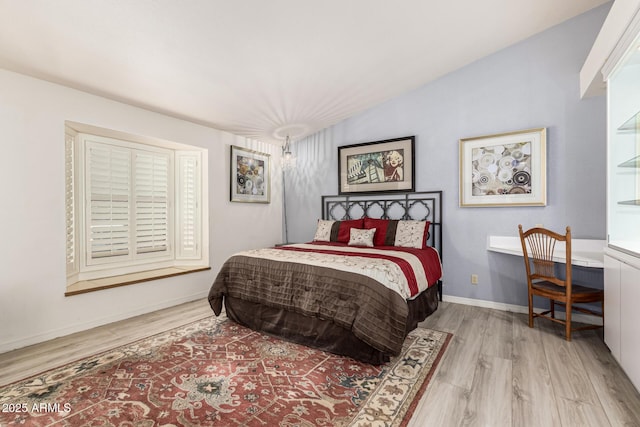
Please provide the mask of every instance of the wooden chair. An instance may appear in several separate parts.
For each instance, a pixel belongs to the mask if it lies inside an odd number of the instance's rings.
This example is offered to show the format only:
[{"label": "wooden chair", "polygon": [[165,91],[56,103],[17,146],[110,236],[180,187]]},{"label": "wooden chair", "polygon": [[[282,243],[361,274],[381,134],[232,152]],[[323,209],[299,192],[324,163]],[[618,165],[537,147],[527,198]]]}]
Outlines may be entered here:
[{"label": "wooden chair", "polygon": [[[575,310],[593,315],[604,318],[604,291],[572,283],[571,248],[571,228],[567,226],[565,235],[558,234],[550,230],[538,227],[523,231],[522,225],[518,225],[526,269],[528,288],[529,320],[529,327],[534,328],[534,317],[542,317],[561,324],[565,324],[565,339],[570,342],[572,331],[598,328],[602,325],[589,325],[573,329],[571,322],[571,312]],[[557,242],[565,242],[566,254],[565,272],[564,279],[559,278],[556,274],[555,264],[553,260],[555,247]],[[550,309],[539,313],[533,313],[533,295],[550,299]],[[575,303],[591,303],[600,302],[602,307],[600,312],[583,307],[574,306]],[[556,319],[555,314],[555,304],[565,305],[566,320]]]}]

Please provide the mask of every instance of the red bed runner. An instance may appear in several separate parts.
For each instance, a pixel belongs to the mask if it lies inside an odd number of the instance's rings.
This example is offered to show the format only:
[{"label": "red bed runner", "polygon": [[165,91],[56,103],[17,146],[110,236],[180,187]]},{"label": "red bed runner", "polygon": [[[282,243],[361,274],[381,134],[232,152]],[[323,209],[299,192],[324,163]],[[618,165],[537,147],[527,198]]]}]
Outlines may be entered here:
[{"label": "red bed runner", "polygon": [[398,256],[394,256],[383,252],[393,251],[411,254],[419,260],[427,280],[427,285],[423,290],[438,282],[441,276],[441,265],[437,251],[432,248],[419,249],[389,246],[375,247],[374,248],[368,247],[364,249],[370,250],[375,249],[380,251],[379,253],[363,252],[346,252],[339,249],[348,247],[356,250],[359,247],[349,246],[347,244],[334,242],[311,242],[307,244],[319,246],[335,246],[335,250],[329,249],[303,248],[292,246],[284,246],[278,247],[278,249],[292,251],[321,253],[334,255],[360,257],[376,259],[384,259],[395,263],[403,272],[407,280],[411,296],[412,297],[416,296],[421,291],[414,270],[408,261]]}]

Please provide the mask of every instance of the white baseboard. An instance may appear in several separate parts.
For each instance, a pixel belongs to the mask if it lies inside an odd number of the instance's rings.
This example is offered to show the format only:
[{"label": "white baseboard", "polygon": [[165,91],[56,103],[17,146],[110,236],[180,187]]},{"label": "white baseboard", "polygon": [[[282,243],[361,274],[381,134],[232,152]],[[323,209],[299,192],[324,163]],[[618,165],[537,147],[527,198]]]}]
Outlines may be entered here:
[{"label": "white baseboard", "polygon": [[[474,299],[454,296],[443,295],[443,301],[486,308],[497,309],[497,310],[528,314],[528,306],[524,306],[495,302],[491,301]],[[572,313],[572,320],[576,322],[597,325],[602,325],[602,318],[586,314],[578,313]],[[565,312],[557,310],[556,313],[556,317],[560,319],[565,319]],[[541,311],[536,308],[536,312]]]},{"label": "white baseboard", "polygon": [[143,307],[129,312],[117,314],[96,319],[86,322],[78,323],[62,328],[56,329],[25,337],[9,342],[4,342],[0,344],[0,353],[6,352],[71,334],[118,321],[159,310],[206,297],[209,291],[203,291],[194,294]]}]

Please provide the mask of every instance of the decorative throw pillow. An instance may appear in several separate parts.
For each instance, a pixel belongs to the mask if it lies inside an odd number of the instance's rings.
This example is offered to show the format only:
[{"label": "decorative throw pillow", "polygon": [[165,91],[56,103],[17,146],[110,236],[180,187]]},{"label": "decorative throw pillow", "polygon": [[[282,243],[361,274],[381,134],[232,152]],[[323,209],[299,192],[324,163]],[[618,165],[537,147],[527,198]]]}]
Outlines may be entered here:
[{"label": "decorative throw pillow", "polygon": [[331,241],[331,233],[333,225],[337,221],[332,221],[319,219],[317,224],[317,228],[314,237],[313,241],[322,241],[327,242]]},{"label": "decorative throw pillow", "polygon": [[374,246],[373,241],[376,230],[375,228],[371,229],[361,229],[351,228],[350,233],[350,239],[347,245],[354,246],[363,246],[372,247]]},{"label": "decorative throw pillow", "polygon": [[[375,235],[374,240],[374,246],[394,246],[415,247],[422,248],[426,247],[430,221],[425,221],[377,219],[368,217],[364,219],[364,229],[377,228]],[[409,230],[418,233],[422,232],[422,246],[417,246],[418,235],[413,236]],[[403,229],[402,234],[399,240],[397,239],[399,226]]]},{"label": "decorative throw pillow", "polygon": [[338,221],[328,220],[323,220],[319,219],[317,226],[316,233],[314,237],[314,241],[337,242],[348,243],[350,239],[350,228],[363,228],[363,219]]},{"label": "decorative throw pillow", "polygon": [[[350,231],[352,228],[361,229],[363,228],[363,219],[358,219],[356,220],[350,220],[336,221],[337,225],[337,230],[336,237],[331,240],[343,243],[348,243],[350,239]],[[333,226],[336,227],[336,225]]]},{"label": "decorative throw pillow", "polygon": [[427,229],[427,221],[422,221],[402,220],[398,222],[396,230],[394,246],[403,247],[416,248],[420,249],[425,247],[425,241]]}]

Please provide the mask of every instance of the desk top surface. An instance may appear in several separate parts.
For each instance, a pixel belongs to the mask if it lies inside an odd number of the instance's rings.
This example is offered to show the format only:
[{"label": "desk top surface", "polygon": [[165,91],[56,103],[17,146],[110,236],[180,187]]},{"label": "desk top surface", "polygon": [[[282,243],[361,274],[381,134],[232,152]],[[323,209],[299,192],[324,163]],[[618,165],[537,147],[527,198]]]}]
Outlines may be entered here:
[{"label": "desk top surface", "polygon": [[[604,268],[604,249],[606,245],[606,240],[582,239],[572,239],[572,265],[594,268]],[[519,256],[523,256],[520,238],[511,236],[488,236],[487,249],[489,251]],[[554,256],[554,261],[562,263],[566,263],[565,251],[563,242],[559,242],[556,248],[556,256]]]}]

